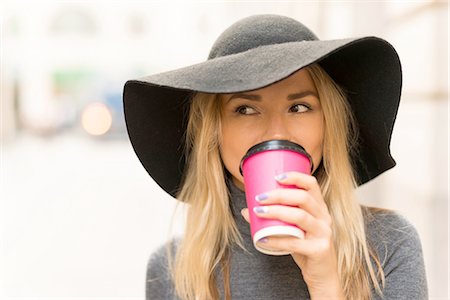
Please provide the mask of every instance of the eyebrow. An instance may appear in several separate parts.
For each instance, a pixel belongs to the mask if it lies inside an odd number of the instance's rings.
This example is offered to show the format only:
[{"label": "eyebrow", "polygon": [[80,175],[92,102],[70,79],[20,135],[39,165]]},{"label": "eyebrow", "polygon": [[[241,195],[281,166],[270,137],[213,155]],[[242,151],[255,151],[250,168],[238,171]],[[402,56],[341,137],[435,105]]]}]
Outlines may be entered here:
[{"label": "eyebrow", "polygon": [[[261,96],[256,94],[242,93],[236,93],[238,94],[234,94],[228,99],[227,103],[234,99],[240,98],[242,99],[246,99],[256,101],[261,101]],[[311,95],[317,97],[315,98],[319,98],[317,94],[317,93],[307,90],[309,91],[305,91],[288,95],[287,100],[293,100],[303,98]]]}]

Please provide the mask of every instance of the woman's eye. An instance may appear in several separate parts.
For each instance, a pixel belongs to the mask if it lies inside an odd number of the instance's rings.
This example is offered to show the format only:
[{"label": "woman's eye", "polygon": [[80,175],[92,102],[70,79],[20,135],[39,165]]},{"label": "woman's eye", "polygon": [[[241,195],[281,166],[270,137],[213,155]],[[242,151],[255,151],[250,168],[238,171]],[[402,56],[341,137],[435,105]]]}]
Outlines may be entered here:
[{"label": "woman's eye", "polygon": [[304,104],[297,104],[293,106],[292,106],[289,111],[291,112],[298,113],[306,112],[310,110],[310,107],[308,105]]},{"label": "woman's eye", "polygon": [[245,115],[253,114],[256,113],[255,109],[252,108],[248,106],[239,106],[235,111],[240,114]]}]

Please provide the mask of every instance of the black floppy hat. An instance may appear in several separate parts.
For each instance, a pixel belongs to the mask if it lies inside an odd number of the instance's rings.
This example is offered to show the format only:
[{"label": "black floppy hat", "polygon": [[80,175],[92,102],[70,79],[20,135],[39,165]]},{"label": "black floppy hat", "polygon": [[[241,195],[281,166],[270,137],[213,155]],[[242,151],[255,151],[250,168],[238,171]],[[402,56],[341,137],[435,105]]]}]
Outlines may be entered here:
[{"label": "black floppy hat", "polygon": [[164,190],[173,196],[178,192],[185,166],[184,149],[184,139],[189,101],[195,92],[216,93],[233,93],[258,89],[282,80],[300,69],[317,62],[345,91],[359,127],[359,143],[358,152],[352,157],[359,186],[367,182],[389,169],[395,166],[389,147],[400,98],[402,79],[400,60],[394,48],[385,40],[375,37],[367,37],[331,40],[319,40],[314,33],[301,23],[289,17],[274,15],[255,15],[243,19],[233,24],[221,34],[214,44],[206,61],[190,66],[125,82],[123,95],[125,118],[128,134],[135,152],[148,173]]}]

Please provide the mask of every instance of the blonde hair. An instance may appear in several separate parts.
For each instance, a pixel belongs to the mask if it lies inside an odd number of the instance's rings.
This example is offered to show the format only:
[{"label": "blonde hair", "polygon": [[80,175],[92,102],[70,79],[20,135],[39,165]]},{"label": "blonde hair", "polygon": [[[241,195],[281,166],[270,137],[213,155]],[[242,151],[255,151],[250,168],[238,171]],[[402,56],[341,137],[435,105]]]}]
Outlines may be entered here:
[{"label": "blonde hair", "polygon": [[[177,198],[188,205],[184,238],[178,246],[174,262],[169,251],[169,264],[175,289],[180,299],[189,300],[220,299],[215,274],[216,268],[221,267],[224,275],[225,298],[230,300],[228,254],[231,244],[236,243],[243,249],[242,240],[235,223],[229,205],[229,198],[224,167],[220,157],[219,147],[221,140],[221,107],[218,94],[196,93],[193,98],[190,107],[186,139],[186,145],[188,160],[183,185]],[[372,284],[379,295],[384,284],[384,275],[378,258],[371,250],[366,240],[363,211],[354,194],[356,184],[351,163],[350,152],[355,150],[357,132],[351,109],[343,92],[320,66],[314,64],[306,68],[311,76],[318,92],[324,114],[325,128],[322,163],[315,173],[333,221],[334,240],[338,261],[338,270],[342,288],[346,299],[370,299]],[[371,256],[377,267],[377,273],[371,263]]]},{"label": "blonde hair", "polygon": [[[350,106],[343,91],[322,68],[317,65],[313,65],[307,68],[318,92],[325,120],[325,132],[323,150],[322,166],[315,175],[320,185],[324,199],[327,205],[333,221],[333,229],[335,246],[337,250],[338,270],[342,288],[346,299],[370,299],[371,285],[373,285],[377,293],[382,294],[381,289],[384,284],[384,274],[378,257],[369,246],[366,238],[363,214],[368,213],[362,210],[361,206],[356,199],[354,192],[357,185],[351,161],[351,154],[357,152],[358,129]],[[371,256],[378,269],[376,274],[370,260]]]}]

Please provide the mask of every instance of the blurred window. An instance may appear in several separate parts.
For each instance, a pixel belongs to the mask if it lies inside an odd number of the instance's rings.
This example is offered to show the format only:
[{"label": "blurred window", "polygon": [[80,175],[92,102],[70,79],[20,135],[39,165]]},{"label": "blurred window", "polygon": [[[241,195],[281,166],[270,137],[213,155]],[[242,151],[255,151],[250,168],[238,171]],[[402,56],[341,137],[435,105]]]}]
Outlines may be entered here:
[{"label": "blurred window", "polygon": [[66,9],[55,15],[55,16],[51,23],[50,32],[57,34],[91,34],[96,32],[96,25],[93,17],[87,12],[79,9]]}]

